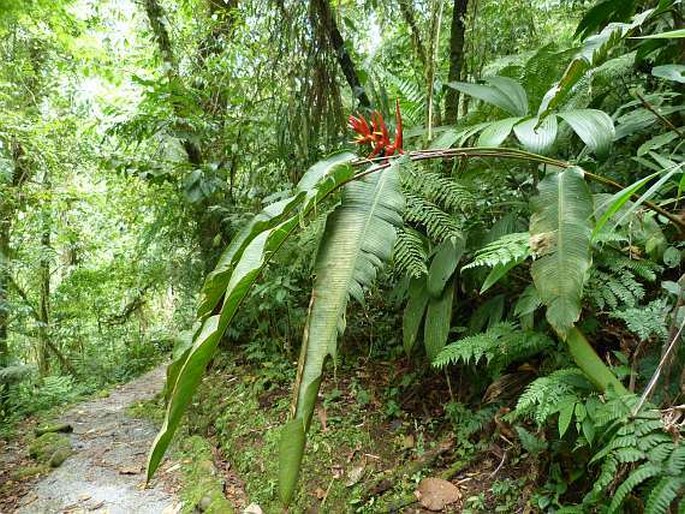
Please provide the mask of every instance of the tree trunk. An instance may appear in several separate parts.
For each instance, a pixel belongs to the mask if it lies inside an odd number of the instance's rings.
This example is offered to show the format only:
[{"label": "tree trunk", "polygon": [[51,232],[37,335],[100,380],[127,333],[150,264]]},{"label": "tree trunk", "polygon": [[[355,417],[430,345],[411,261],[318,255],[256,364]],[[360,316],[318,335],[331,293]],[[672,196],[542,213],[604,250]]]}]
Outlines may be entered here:
[{"label": "tree trunk", "polygon": [[[9,362],[8,332],[9,314],[9,288],[11,283],[10,266],[10,244],[11,226],[17,208],[17,204],[11,200],[0,205],[0,368]],[[8,196],[13,197],[15,202],[18,197],[20,189],[30,176],[30,169],[28,165],[23,147],[18,141],[12,140],[10,145],[13,168]]]},{"label": "tree trunk", "polygon": [[371,102],[362,84],[355,66],[345,46],[345,43],[339,29],[328,0],[312,0],[311,6],[312,12],[316,14],[318,21],[324,29],[328,42],[335,53],[338,63],[342,70],[347,82],[358,101],[360,107],[367,108],[371,108]]},{"label": "tree trunk", "polygon": [[5,367],[9,362],[8,332],[9,310],[9,296],[8,292],[9,286],[9,240],[11,219],[7,212],[3,211],[0,215],[0,368]]},{"label": "tree trunk", "polygon": [[409,0],[399,0],[399,5],[401,13],[410,29],[417,56],[425,71],[427,64],[426,50],[422,40],[420,31],[415,18],[415,13]]},{"label": "tree trunk", "polygon": [[[468,0],[454,0],[451,24],[450,47],[450,53],[448,79],[449,82],[458,81],[462,78],[464,63],[465,19],[467,12],[468,4]],[[458,91],[452,88],[447,88],[445,95],[445,122],[449,124],[456,124],[459,114],[459,102],[460,96]]]},{"label": "tree trunk", "polygon": [[[41,238],[41,255],[39,272],[40,280],[39,325],[39,340],[38,359],[39,369],[42,375],[47,375],[50,369],[48,353],[51,345],[49,324],[50,320],[49,314],[50,306],[51,248],[51,221],[50,204],[44,207],[42,215],[43,223]],[[49,192],[50,186],[49,181],[46,181],[45,187]]]}]

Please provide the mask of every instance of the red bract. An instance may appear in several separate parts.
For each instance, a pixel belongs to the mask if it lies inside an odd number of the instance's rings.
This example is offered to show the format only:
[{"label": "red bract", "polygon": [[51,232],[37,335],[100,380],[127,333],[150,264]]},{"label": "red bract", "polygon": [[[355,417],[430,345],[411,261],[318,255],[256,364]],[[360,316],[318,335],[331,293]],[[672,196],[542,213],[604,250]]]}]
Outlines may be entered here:
[{"label": "red bract", "polygon": [[350,115],[348,119],[348,127],[358,134],[354,141],[358,145],[371,145],[371,153],[367,156],[370,158],[381,156],[389,157],[396,153],[401,154],[405,152],[402,147],[403,143],[402,124],[399,101],[396,101],[395,118],[396,116],[396,127],[395,140],[391,143],[387,126],[384,121],[382,114],[376,110],[371,113],[371,124],[361,115]]}]

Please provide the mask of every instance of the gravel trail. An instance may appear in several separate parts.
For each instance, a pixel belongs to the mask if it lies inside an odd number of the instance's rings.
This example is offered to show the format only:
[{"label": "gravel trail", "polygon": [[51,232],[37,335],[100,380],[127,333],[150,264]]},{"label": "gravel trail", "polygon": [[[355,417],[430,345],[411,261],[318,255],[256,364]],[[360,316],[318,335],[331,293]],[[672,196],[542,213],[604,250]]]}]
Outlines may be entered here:
[{"label": "gravel trail", "polygon": [[164,367],[160,367],[112,391],[109,397],[78,404],[61,417],[60,421],[71,424],[74,430],[71,436],[74,453],[62,465],[40,480],[22,500],[17,512],[21,514],[93,513],[102,514],[177,514],[182,504],[175,494],[179,481],[177,464],[166,462],[149,488],[143,490],[145,465],[148,450],[157,430],[146,420],[131,418],[126,409],[135,402],[151,398],[162,389],[164,382]]}]

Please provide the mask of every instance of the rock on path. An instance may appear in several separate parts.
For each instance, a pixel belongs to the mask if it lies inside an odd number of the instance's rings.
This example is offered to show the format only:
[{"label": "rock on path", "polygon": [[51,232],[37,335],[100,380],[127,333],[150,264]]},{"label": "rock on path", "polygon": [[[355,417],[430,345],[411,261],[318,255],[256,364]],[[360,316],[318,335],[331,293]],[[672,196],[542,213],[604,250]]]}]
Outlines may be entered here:
[{"label": "rock on path", "polygon": [[23,514],[36,514],[79,513],[92,512],[102,514],[175,514],[180,511],[181,503],[173,492],[178,482],[177,466],[166,466],[159,470],[156,477],[149,489],[143,489],[145,464],[150,444],[157,431],[148,421],[129,417],[126,410],[134,402],[151,398],[164,386],[164,367],[160,367],[114,390],[109,397],[80,403],[59,420],[73,425],[74,431],[71,435],[74,453],[58,468],[36,483],[20,504],[17,512]]}]

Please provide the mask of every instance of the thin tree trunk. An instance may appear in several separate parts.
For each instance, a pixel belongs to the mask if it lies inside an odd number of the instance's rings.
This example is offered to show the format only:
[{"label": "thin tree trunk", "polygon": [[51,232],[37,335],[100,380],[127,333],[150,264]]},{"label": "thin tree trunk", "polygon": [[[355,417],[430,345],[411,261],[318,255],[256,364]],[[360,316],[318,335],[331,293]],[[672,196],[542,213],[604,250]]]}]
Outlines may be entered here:
[{"label": "thin tree trunk", "polygon": [[4,211],[0,217],[0,368],[6,366],[9,362],[8,332],[9,312],[9,296],[8,292],[9,286],[9,238],[11,219]]},{"label": "thin tree trunk", "polygon": [[[0,367],[6,365],[9,361],[8,331],[9,315],[9,288],[11,283],[10,266],[10,238],[12,221],[15,215],[17,205],[10,202],[3,202],[0,206]],[[10,143],[13,167],[9,192],[17,197],[17,193],[30,176],[30,168],[27,163],[23,147],[16,139]]]},{"label": "thin tree trunk", "polygon": [[442,20],[443,4],[442,0],[438,0],[438,5],[434,5],[431,20],[429,56],[429,60],[426,72],[427,102],[426,122],[427,132],[427,142],[432,141],[432,132],[433,124],[437,114],[439,118],[439,108],[437,113],[434,104],[434,88],[436,69],[437,52],[438,52]]},{"label": "thin tree trunk", "polygon": [[[459,81],[462,77],[464,65],[465,19],[467,12],[469,0],[454,0],[451,24],[450,47],[450,52],[448,82]],[[449,124],[455,124],[459,116],[459,102],[460,96],[458,91],[452,88],[447,88],[445,95],[445,122]]]},{"label": "thin tree trunk", "polygon": [[409,0],[399,0],[399,4],[400,10],[410,30],[417,56],[425,71],[427,64],[426,50],[422,40],[421,34],[415,17],[415,13]]},{"label": "thin tree trunk", "polygon": [[[41,250],[40,269],[39,273],[40,279],[39,325],[39,346],[38,357],[39,369],[42,375],[46,375],[50,370],[48,351],[51,345],[50,336],[50,293],[51,259],[50,255],[51,249],[51,220],[50,205],[48,204],[44,209],[42,216],[43,227],[41,237]],[[46,181],[45,187],[49,190],[50,185],[49,181]]]},{"label": "thin tree trunk", "polygon": [[348,84],[359,103],[360,107],[367,108],[371,108],[371,102],[362,84],[355,66],[345,46],[344,40],[339,29],[328,0],[312,0],[312,10],[317,15],[319,22],[323,27],[327,36],[328,41],[334,51],[339,64]]}]

